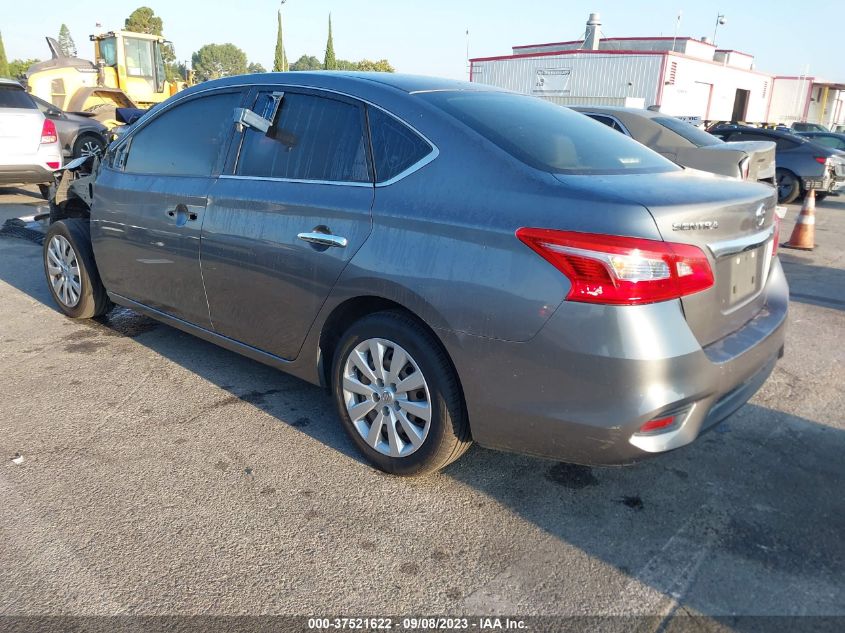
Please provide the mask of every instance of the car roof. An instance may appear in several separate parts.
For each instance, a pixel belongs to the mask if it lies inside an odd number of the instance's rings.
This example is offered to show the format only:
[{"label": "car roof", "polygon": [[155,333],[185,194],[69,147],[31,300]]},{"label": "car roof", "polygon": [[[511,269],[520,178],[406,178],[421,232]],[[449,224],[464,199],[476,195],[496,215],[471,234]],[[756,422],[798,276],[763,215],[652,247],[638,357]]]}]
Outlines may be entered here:
[{"label": "car roof", "polygon": [[24,88],[21,83],[15,80],[11,79],[4,78],[0,78],[0,84],[5,85],[11,86],[15,86],[23,90]]},{"label": "car roof", "polygon": [[755,133],[777,138],[807,142],[806,138],[794,133],[764,128],[760,128],[751,126],[725,124],[713,127],[712,132],[727,132],[731,131],[742,132]]},{"label": "car roof", "polygon": [[427,76],[380,72],[326,71],[294,71],[285,73],[263,73],[233,76],[201,83],[187,90],[193,93],[197,88],[202,89],[245,84],[290,84],[293,79],[297,85],[316,88],[337,86],[341,85],[351,87],[356,86],[362,88],[376,84],[411,94],[420,92],[443,91],[488,91],[503,92],[502,89],[482,84]]}]

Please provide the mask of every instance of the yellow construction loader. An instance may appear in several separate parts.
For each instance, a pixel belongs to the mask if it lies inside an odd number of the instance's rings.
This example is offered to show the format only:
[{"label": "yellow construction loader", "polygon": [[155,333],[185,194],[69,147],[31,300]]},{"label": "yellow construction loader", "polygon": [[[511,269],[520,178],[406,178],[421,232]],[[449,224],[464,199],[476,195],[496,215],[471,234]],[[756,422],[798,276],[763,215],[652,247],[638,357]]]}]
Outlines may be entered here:
[{"label": "yellow construction loader", "polygon": [[112,31],[104,34],[89,36],[94,45],[95,62],[64,55],[55,39],[46,37],[52,59],[34,64],[28,69],[26,76],[30,92],[66,111],[89,112],[109,127],[116,125],[115,108],[146,108],[163,101],[184,87],[187,82],[170,82],[166,80],[161,48],[168,42],[161,36],[125,31]]}]

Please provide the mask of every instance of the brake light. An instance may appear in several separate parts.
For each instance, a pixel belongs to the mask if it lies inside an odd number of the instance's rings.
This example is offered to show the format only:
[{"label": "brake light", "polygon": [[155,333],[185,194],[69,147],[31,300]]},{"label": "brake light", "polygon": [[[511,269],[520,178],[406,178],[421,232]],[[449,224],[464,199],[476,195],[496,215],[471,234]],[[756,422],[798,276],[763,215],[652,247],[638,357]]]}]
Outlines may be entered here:
[{"label": "brake light", "polygon": [[713,273],[705,253],[695,246],[638,238],[532,228],[519,228],[515,236],[566,275],[572,285],[566,299],[572,301],[616,305],[638,305],[674,299],[707,289],[714,284]]},{"label": "brake light", "polygon": [[41,139],[40,144],[49,144],[57,142],[58,138],[55,125],[53,121],[49,119],[45,119],[42,128]]},{"label": "brake light", "polygon": [[58,170],[60,167],[60,162],[56,161],[49,161],[46,163],[49,168],[53,170]]},{"label": "brake light", "polygon": [[815,161],[823,165],[827,163],[828,159],[827,157],[820,156],[816,156],[818,157],[815,157]]}]

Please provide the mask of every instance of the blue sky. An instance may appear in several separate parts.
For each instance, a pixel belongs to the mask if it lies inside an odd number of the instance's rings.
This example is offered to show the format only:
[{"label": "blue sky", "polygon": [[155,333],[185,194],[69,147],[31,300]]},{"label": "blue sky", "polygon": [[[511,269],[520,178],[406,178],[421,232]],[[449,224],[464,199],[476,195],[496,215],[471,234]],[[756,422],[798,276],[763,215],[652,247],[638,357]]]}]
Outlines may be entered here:
[{"label": "blue sky", "polygon": [[[466,30],[470,31],[470,55],[474,57],[508,54],[512,45],[579,39],[589,12],[600,11],[606,37],[673,35],[678,11],[683,14],[679,35],[712,37],[716,14],[726,13],[728,24],[719,28],[718,45],[755,54],[757,70],[795,76],[809,67],[810,74],[845,81],[845,60],[841,45],[845,12],[840,1],[826,0],[797,5],[783,0],[732,2],[728,0],[687,2],[679,0],[644,2],[617,0],[516,2],[500,0],[429,0],[422,2],[379,0],[358,1],[287,0],[283,8],[286,50],[290,61],[307,52],[323,60],[329,11],[332,15],[336,56],[350,60],[387,58],[399,71],[457,78],[466,77]],[[275,42],[277,0],[205,0],[146,1],[164,21],[165,35],[173,42],[179,59],[186,59],[203,44],[231,42],[245,50],[250,60],[271,67]],[[8,58],[48,57],[44,35],[57,35],[61,22],[67,23],[83,57],[91,58],[92,49],[88,34],[121,27],[126,16],[142,3],[136,1],[77,0],[55,4],[48,10],[17,11],[0,26]]]}]

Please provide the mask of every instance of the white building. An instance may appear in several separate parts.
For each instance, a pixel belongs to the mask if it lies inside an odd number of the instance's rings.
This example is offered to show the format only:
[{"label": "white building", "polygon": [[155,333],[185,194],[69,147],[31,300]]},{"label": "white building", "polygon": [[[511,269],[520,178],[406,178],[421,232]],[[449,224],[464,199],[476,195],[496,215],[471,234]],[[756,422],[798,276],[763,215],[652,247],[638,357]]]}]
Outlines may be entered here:
[{"label": "white building", "polygon": [[739,51],[720,49],[707,41],[684,37],[601,38],[598,14],[591,14],[584,40],[513,47],[512,55],[470,59],[470,80],[541,97],[562,105],[631,105],[637,107],[658,106],[661,112],[677,116],[696,117],[709,121],[740,121],[762,123],[820,122],[829,125],[835,122],[845,122],[845,85],[813,78],[778,77],[754,70],[754,56]]}]

